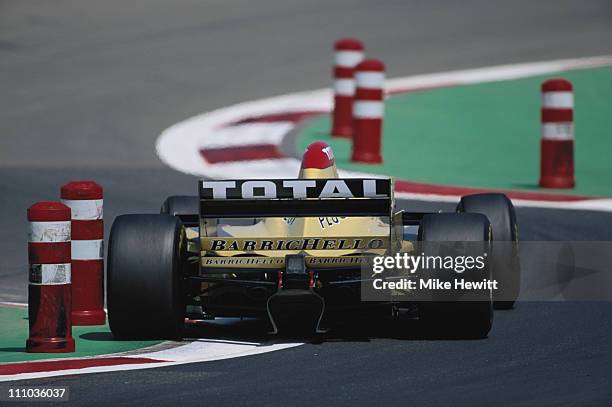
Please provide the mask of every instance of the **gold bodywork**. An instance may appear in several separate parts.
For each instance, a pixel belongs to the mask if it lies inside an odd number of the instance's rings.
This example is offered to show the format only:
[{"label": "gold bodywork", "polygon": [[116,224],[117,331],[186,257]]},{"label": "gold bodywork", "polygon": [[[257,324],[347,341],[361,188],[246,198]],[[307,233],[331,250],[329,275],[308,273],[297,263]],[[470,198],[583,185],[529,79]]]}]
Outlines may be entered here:
[{"label": "gold bodywork", "polygon": [[[220,223],[200,228],[199,247],[202,268],[284,268],[284,257],[289,254],[305,253],[307,266],[317,268],[351,266],[359,265],[363,256],[379,255],[402,249],[402,231],[390,226],[398,215],[392,216],[393,199],[390,199],[389,217],[311,217],[262,218],[251,225],[238,226]],[[299,179],[322,179],[338,177],[335,166],[324,169],[301,169]]]}]

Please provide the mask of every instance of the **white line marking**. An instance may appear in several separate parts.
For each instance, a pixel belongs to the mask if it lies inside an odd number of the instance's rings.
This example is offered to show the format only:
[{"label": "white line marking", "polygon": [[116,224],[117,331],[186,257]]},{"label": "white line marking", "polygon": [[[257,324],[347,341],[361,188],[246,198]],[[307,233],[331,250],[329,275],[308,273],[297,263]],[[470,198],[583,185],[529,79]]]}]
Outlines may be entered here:
[{"label": "white line marking", "polygon": [[[305,344],[301,342],[266,342],[262,343],[230,340],[197,338],[188,341],[183,345],[167,349],[146,351],[131,355],[124,352],[102,355],[97,355],[79,358],[53,358],[33,362],[61,361],[78,360],[120,356],[127,358],[145,358],[165,361],[160,363],[128,364],[44,372],[27,373],[12,375],[0,375],[0,382],[39,378],[80,374],[147,369],[192,363],[213,361],[261,354],[295,347]],[[222,325],[241,323],[239,318],[220,318],[206,323]],[[27,308],[27,304],[12,302],[0,302],[0,306],[5,306],[19,308]],[[153,349],[160,345],[154,345]]]},{"label": "white line marking", "polygon": [[247,161],[221,163],[209,166],[207,177],[221,179],[238,179],[242,178],[265,179],[269,179],[271,174],[275,174],[274,178],[294,178],[298,174],[301,163],[297,160],[293,158],[284,158],[280,159],[255,160]]},{"label": "white line marking", "polygon": [[92,373],[148,369],[193,363],[215,361],[239,357],[251,356],[281,350],[303,345],[303,343],[282,343],[260,344],[238,343],[223,343],[215,341],[207,341],[203,340],[189,343],[176,348],[124,357],[129,358],[148,358],[160,360],[169,360],[159,363],[128,364],[111,366],[104,366],[46,372],[25,373],[12,375],[0,375],[0,382],[39,378]]},{"label": "white line marking", "polygon": [[473,84],[518,79],[526,77],[549,74],[571,70],[608,66],[612,65],[612,55],[603,56],[529,63],[505,65],[439,73],[421,75],[387,80],[387,89],[394,90],[441,86],[447,84]]},{"label": "white line marking", "polygon": [[280,144],[285,135],[295,126],[290,122],[274,122],[272,123],[253,123],[243,124],[226,128],[220,128],[215,131],[215,138],[205,138],[199,146],[201,148],[212,148],[241,147],[260,144]]},{"label": "white line marking", "polygon": [[0,302],[0,306],[3,306],[15,308],[27,308],[28,306],[28,304],[24,303],[13,302],[9,302],[3,301],[5,302]]},{"label": "white line marking", "polygon": [[[157,140],[156,145],[157,154],[163,162],[172,168],[185,173],[200,176],[215,178],[211,173],[218,173],[211,164],[204,162],[199,152],[199,147],[216,138],[220,127],[228,123],[238,121],[247,117],[254,117],[280,111],[287,112],[300,112],[306,110],[331,110],[332,92],[328,89],[311,92],[304,92],[257,101],[243,103],[196,116],[174,125],[164,131]],[[228,175],[221,178],[232,178]]]}]

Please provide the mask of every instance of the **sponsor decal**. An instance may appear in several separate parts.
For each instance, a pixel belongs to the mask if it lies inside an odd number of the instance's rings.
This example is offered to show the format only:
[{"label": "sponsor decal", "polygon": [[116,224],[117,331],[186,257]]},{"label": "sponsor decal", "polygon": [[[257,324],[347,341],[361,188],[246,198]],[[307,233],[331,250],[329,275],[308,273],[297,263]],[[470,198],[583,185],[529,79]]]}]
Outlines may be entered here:
[{"label": "sponsor decal", "polygon": [[389,237],[385,236],[378,237],[351,237],[329,238],[318,237],[300,238],[274,238],[262,239],[256,238],[225,238],[219,237],[209,238],[205,237],[201,238],[201,251],[243,251],[243,252],[274,250],[280,251],[287,250],[293,251],[318,250],[367,250],[386,249],[388,246]]},{"label": "sponsor decal", "polygon": [[390,179],[290,179],[288,180],[237,180],[215,181],[204,180],[200,181],[200,198],[205,200],[248,199],[282,199],[331,198],[390,198]]},{"label": "sponsor decal", "polygon": [[205,257],[203,256],[201,260],[201,266],[205,268],[210,267],[214,268],[221,267],[246,267],[250,268],[265,267],[282,268],[284,265],[285,259],[276,257]]},{"label": "sponsor decal", "polygon": [[[285,264],[285,257],[240,257],[202,257],[200,265],[204,268],[283,268]],[[358,256],[328,257],[321,257],[307,256],[305,260],[306,267],[318,268],[341,267],[359,267],[365,259],[370,257]]]},{"label": "sponsor decal", "polygon": [[338,224],[343,220],[347,218],[343,216],[341,217],[318,217],[318,219],[321,229],[325,229],[331,227],[332,227]]},{"label": "sponsor decal", "polygon": [[330,161],[334,161],[335,160],[331,146],[328,146],[322,149],[322,150],[326,155]]},{"label": "sponsor decal", "polygon": [[361,266],[364,261],[370,257],[364,256],[344,256],[342,257],[306,257],[305,262],[306,265],[312,267],[342,266]]}]

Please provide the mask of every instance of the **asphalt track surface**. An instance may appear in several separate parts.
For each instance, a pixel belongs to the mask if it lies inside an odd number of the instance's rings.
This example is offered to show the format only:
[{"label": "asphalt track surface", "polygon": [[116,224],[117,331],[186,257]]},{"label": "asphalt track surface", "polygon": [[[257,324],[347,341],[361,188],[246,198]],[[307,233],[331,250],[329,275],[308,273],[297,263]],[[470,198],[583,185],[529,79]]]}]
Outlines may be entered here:
[{"label": "asphalt track surface", "polygon": [[[500,64],[607,54],[612,53],[612,3],[605,1],[350,1],[172,1],[40,2],[17,0],[0,2],[0,240],[0,300],[24,301],[26,289],[26,207],[38,200],[57,198],[60,184],[76,178],[93,178],[105,186],[105,215],[107,230],[116,214],[156,211],[166,195],[195,192],[195,179],[164,167],[154,153],[154,140],[164,128],[187,117],[233,103],[295,91],[320,88],[329,82],[331,42],[340,36],[353,35],[363,38],[370,54],[386,61],[389,77]],[[478,341],[426,341],[413,338],[393,338],[375,330],[341,333],[324,342],[252,357],[158,369],[33,380],[27,384],[70,385],[72,401],[85,405],[170,404],[227,405],[388,405],[395,403],[422,405],[609,405],[612,397],[609,380],[612,372],[612,303],[521,303],[514,311],[498,312],[490,339]],[[612,240],[612,213],[530,209],[518,211],[522,239]],[[413,209],[448,209],[450,205],[404,202],[400,205]]]}]

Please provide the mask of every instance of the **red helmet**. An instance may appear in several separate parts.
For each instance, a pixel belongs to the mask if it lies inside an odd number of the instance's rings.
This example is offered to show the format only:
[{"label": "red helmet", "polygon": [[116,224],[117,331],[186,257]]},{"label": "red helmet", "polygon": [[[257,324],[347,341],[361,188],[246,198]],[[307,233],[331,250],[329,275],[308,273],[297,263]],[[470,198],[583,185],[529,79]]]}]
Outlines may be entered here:
[{"label": "red helmet", "polygon": [[309,145],[303,155],[300,173],[300,178],[333,178],[337,177],[337,172],[332,148],[326,143],[322,141],[316,141]]}]

